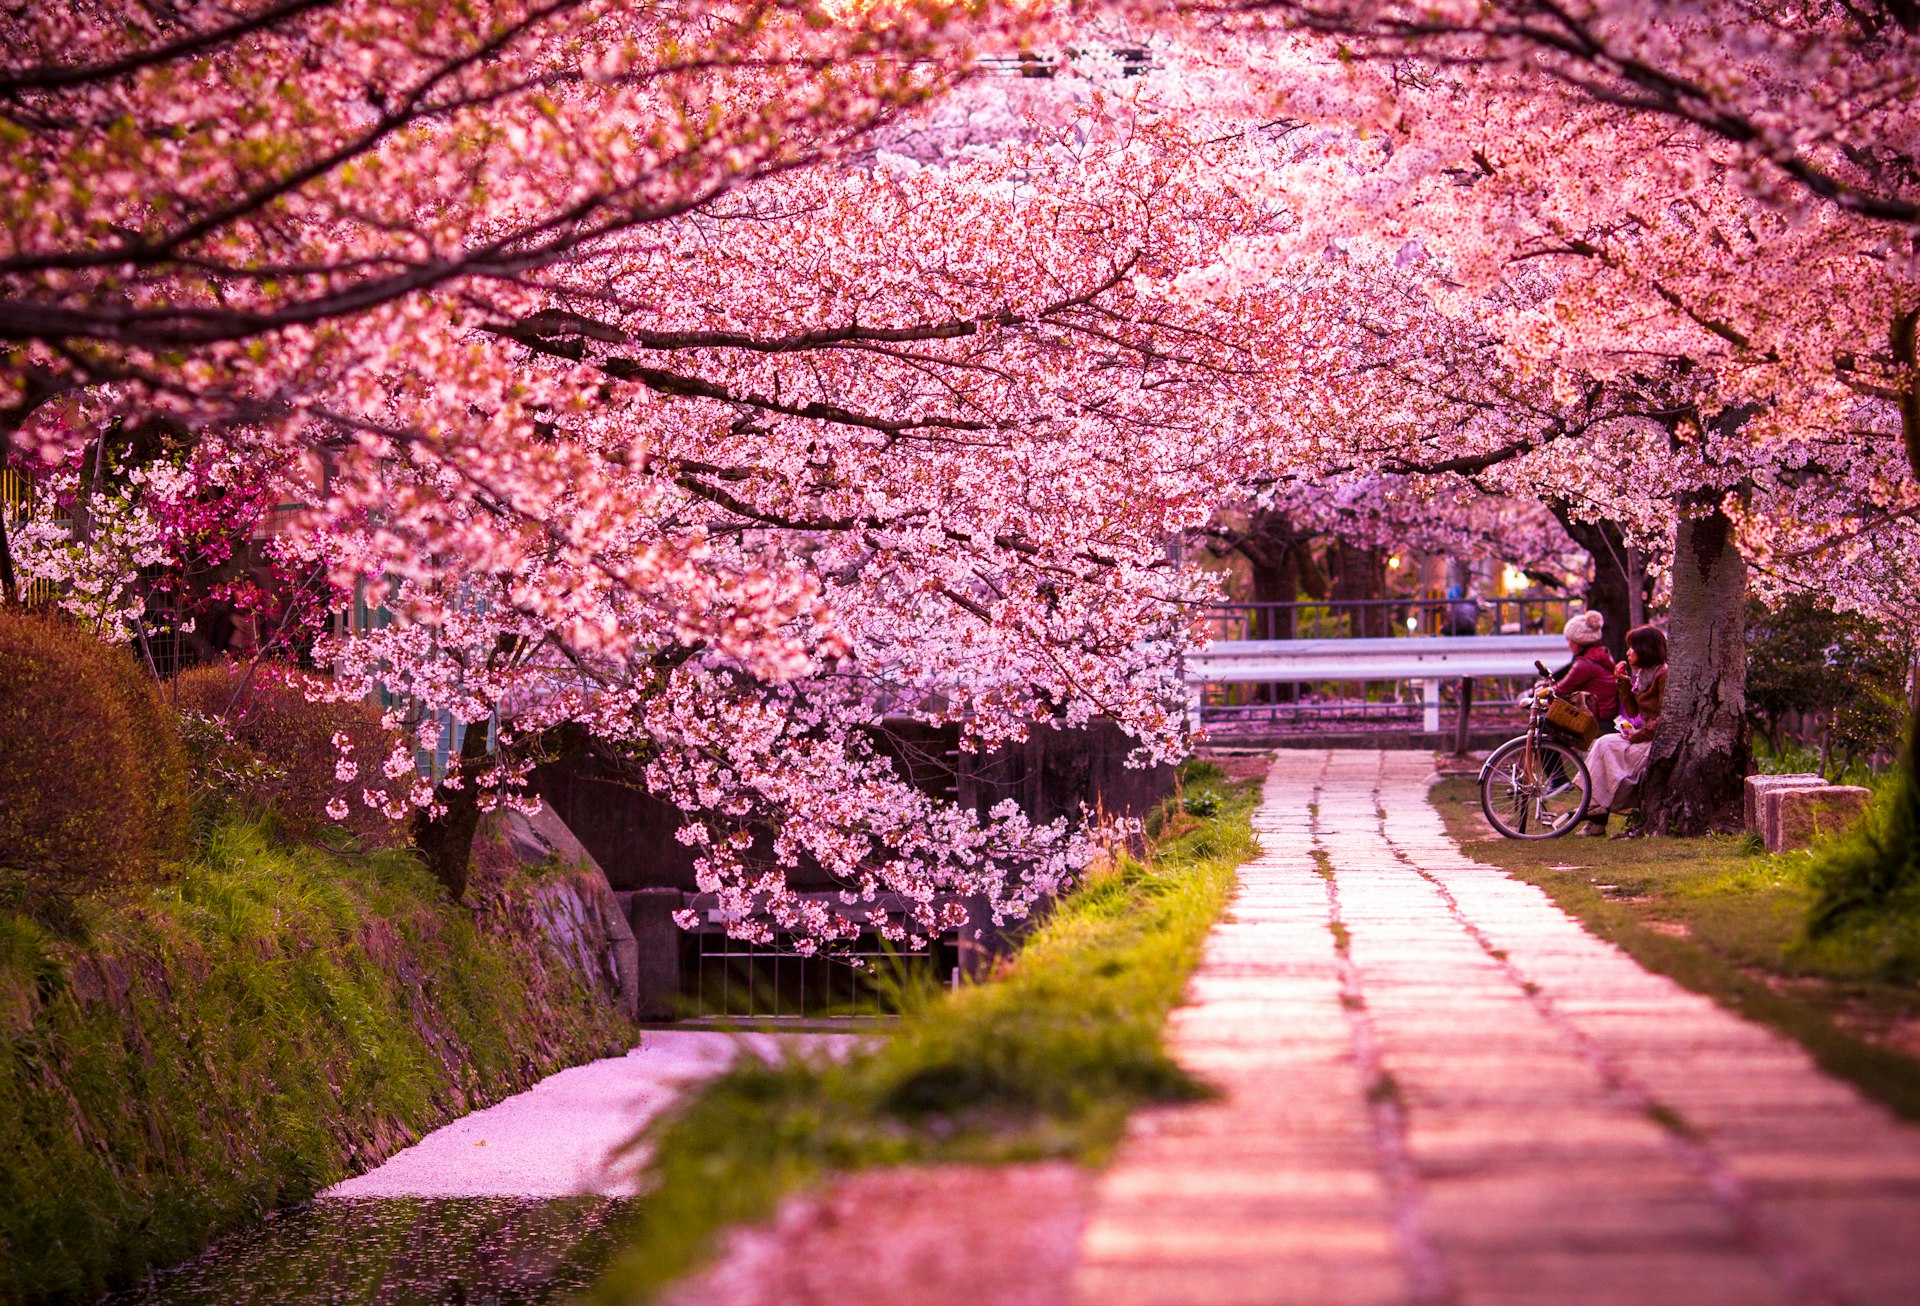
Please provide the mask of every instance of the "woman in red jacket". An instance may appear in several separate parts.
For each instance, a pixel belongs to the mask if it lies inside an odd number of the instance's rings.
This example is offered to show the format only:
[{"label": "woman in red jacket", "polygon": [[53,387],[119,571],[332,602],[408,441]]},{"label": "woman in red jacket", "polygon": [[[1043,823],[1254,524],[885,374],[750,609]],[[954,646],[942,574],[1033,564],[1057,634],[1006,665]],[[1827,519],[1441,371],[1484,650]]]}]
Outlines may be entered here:
[{"label": "woman in red jacket", "polygon": [[1584,691],[1591,696],[1591,710],[1604,728],[1618,716],[1619,704],[1614,662],[1602,643],[1603,615],[1594,611],[1588,611],[1568,620],[1564,633],[1574,658],[1571,665],[1555,685],[1555,692],[1566,699]]}]

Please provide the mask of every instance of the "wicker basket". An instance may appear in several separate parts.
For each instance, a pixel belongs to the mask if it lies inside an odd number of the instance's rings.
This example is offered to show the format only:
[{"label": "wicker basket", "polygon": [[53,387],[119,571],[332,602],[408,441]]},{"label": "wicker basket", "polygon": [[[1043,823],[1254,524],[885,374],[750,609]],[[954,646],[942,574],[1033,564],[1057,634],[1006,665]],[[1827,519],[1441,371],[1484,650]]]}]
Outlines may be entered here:
[{"label": "wicker basket", "polygon": [[1599,723],[1593,713],[1564,698],[1554,697],[1549,704],[1546,716],[1547,723],[1556,729],[1579,740],[1583,747],[1590,746],[1599,734]]}]

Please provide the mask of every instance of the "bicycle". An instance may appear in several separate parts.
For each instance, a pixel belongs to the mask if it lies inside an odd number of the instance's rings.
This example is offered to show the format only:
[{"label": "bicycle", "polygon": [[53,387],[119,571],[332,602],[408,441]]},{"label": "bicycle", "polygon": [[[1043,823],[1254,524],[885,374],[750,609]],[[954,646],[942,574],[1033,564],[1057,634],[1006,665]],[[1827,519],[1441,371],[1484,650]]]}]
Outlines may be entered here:
[{"label": "bicycle", "polygon": [[1552,677],[1543,664],[1535,662],[1540,678],[1528,695],[1528,720],[1526,733],[1497,747],[1483,766],[1479,776],[1482,811],[1491,826],[1505,838],[1540,839],[1559,837],[1576,828],[1586,815],[1591,800],[1591,779],[1584,760],[1581,736],[1551,720],[1556,702],[1565,705],[1560,714],[1580,708],[1554,694]]}]

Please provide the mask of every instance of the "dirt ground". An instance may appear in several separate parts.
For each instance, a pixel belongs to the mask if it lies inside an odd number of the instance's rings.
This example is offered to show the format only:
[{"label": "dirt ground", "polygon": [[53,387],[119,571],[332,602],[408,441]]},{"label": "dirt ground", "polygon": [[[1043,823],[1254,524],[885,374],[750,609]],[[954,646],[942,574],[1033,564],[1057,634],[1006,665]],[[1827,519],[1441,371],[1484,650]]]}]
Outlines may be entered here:
[{"label": "dirt ground", "polygon": [[1273,750],[1253,750],[1203,747],[1197,750],[1195,756],[1218,766],[1231,780],[1263,780],[1272,764]]},{"label": "dirt ground", "polygon": [[1089,1173],[1065,1161],[1001,1167],[954,1166],[882,1169],[854,1175],[825,1190],[796,1195],[784,1202],[771,1224],[732,1232],[717,1263],[667,1294],[667,1306],[840,1306],[855,1302],[910,1302],[918,1306],[1061,1306],[1070,1300],[1077,1245],[1092,1189]]}]

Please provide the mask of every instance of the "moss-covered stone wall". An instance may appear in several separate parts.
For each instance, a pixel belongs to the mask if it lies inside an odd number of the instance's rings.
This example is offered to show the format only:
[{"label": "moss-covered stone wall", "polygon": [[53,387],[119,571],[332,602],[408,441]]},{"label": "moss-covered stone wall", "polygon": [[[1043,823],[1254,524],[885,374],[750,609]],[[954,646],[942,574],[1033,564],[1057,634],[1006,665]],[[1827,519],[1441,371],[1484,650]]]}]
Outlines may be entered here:
[{"label": "moss-covered stone wall", "polygon": [[[277,847],[259,829],[234,823],[216,829],[203,852],[173,884],[84,904],[77,932],[58,937],[25,916],[0,913],[0,1301],[88,1298],[197,1251],[210,1239],[371,1166],[446,1121],[526,1088],[550,1072],[630,1046],[631,1034],[609,994],[607,969],[576,928],[611,909],[603,880],[588,872],[520,869],[494,858],[463,905],[454,904],[410,856]],[[550,927],[557,910],[574,925],[557,944]]]}]

